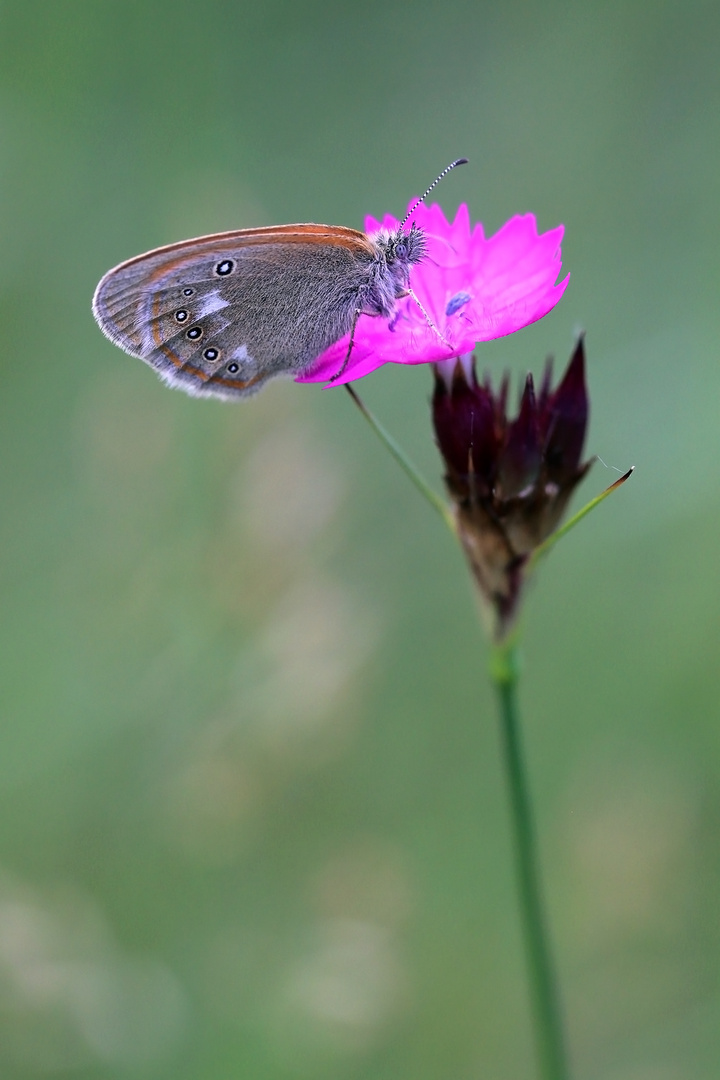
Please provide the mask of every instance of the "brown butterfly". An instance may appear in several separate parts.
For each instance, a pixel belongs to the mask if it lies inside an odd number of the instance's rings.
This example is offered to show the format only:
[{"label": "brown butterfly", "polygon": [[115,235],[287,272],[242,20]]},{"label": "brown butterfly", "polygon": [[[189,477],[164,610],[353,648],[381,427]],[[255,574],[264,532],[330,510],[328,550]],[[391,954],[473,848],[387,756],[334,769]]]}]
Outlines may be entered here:
[{"label": "brown butterfly", "polygon": [[[268,379],[281,374],[297,375],[306,372],[330,345],[351,333],[343,370],[350,356],[355,327],[361,314],[391,318],[399,299],[409,294],[410,266],[424,258],[424,233],[415,225],[404,231],[411,210],[397,230],[369,235],[351,228],[313,224],[284,225],[220,233],[161,247],[118,265],[101,279],[93,300],[93,313],[103,332],[118,346],[152,366],[164,381],[195,396],[246,397],[257,391]],[[466,159],[460,159],[446,168],[416,205],[420,203],[446,173]]]}]

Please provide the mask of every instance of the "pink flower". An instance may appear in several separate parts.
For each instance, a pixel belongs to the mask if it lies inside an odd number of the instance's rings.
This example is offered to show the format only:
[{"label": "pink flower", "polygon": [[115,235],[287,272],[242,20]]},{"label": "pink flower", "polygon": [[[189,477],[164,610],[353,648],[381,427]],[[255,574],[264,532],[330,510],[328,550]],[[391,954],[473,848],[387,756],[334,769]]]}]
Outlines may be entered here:
[{"label": "pink flower", "polygon": [[[545,316],[560,301],[570,276],[555,284],[561,267],[560,243],[565,229],[562,225],[539,235],[533,214],[515,215],[493,236],[486,239],[480,222],[471,229],[467,206],[463,204],[450,224],[439,205],[419,205],[412,218],[424,232],[428,251],[424,259],[412,268],[410,285],[438,331],[432,328],[412,296],[401,299],[391,320],[362,314],[358,320],[353,347],[347,368],[332,386],[356,380],[386,363],[418,364],[450,359],[471,352],[476,343],[508,335]],[[350,343],[348,334],[321,354],[311,371],[295,379],[299,382],[327,381],[341,369]],[[364,227],[370,236],[379,230],[397,230],[400,221],[387,214],[381,223],[368,216]]]}]

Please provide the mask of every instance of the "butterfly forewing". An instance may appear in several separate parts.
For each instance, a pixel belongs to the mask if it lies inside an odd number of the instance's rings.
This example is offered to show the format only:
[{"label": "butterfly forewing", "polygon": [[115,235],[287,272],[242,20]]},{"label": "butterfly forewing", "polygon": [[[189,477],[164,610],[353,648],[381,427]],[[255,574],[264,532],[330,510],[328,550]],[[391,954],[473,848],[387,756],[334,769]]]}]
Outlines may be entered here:
[{"label": "butterfly forewing", "polygon": [[119,346],[153,366],[165,380],[197,395],[244,396],[255,391],[269,376],[306,370],[322,351],[349,331],[358,297],[377,252],[364,233],[342,227],[299,225],[219,234],[161,248],[120,265],[102,278],[92,306],[103,331]]}]

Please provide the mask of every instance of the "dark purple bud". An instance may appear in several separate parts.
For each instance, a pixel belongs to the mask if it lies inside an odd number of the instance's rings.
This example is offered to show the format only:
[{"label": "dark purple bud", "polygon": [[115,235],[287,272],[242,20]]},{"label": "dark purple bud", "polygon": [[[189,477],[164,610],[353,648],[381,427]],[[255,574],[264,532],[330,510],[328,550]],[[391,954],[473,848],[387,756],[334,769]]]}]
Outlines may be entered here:
[{"label": "dark purple bud", "polygon": [[517,614],[532,552],[556,529],[573,493],[592,463],[580,464],[588,415],[584,347],[581,339],[557,388],[553,390],[553,360],[546,363],[539,394],[536,398],[531,374],[527,378],[515,421],[507,418],[508,380],[506,375],[495,393],[488,375],[478,387],[474,362],[471,370],[461,363],[437,365],[433,413],[437,441],[446,463],[446,484],[454,505],[458,534],[482,598],[491,614],[494,635],[500,640],[509,631]]},{"label": "dark purple bud", "polygon": [[580,338],[564,376],[554,393],[549,396],[543,418],[545,437],[544,455],[546,463],[548,479],[557,483],[563,483],[575,473],[580,463],[587,425],[589,408],[585,377],[585,361],[583,339]]},{"label": "dark purple bud", "polygon": [[[506,371],[503,375],[498,392],[496,407],[498,416],[502,422],[504,428],[507,409],[507,403],[509,394],[510,380],[509,372]],[[489,376],[487,376],[488,384],[488,388],[490,387]]]},{"label": "dark purple bud", "polygon": [[519,416],[508,427],[505,444],[500,454],[497,477],[496,491],[499,498],[509,499],[528,491],[534,485],[539,473],[541,462],[541,451],[537,409],[532,376],[528,374],[521,402]]},{"label": "dark purple bud", "polygon": [[471,384],[467,379],[463,365],[458,361],[455,367],[450,388],[437,370],[433,403],[433,420],[438,444],[451,476],[466,483],[469,490],[489,491],[493,483],[497,441],[494,404],[491,392],[485,387],[477,384],[473,371]]},{"label": "dark purple bud", "polygon": [[531,375],[527,376],[516,419],[508,419],[509,376],[505,376],[495,393],[488,375],[480,386],[472,369],[458,361],[452,369],[446,364],[435,366],[436,384],[433,402],[433,418],[438,443],[446,464],[446,484],[453,501],[458,534],[483,599],[492,615],[495,636],[500,639],[507,633],[517,613],[523,589],[528,562],[534,550],[555,530],[575,489],[592,463],[580,464],[588,416],[588,397],[585,384],[584,349],[580,340],[558,388],[552,390],[552,361],[547,362],[537,400]]},{"label": "dark purple bud", "polygon": [[546,362],[540,389],[537,401],[539,418],[541,433],[545,431],[545,416],[548,402],[551,394],[551,390],[553,367],[553,356],[548,356]]}]

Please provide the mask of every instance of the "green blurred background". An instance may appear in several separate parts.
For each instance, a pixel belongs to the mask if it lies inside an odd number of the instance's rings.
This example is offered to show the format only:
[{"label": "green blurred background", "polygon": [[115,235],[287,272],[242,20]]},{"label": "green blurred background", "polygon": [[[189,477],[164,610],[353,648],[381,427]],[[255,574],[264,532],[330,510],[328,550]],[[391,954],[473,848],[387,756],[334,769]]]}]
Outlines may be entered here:
[{"label": "green blurred background", "polygon": [[[578,328],[586,328],[593,411],[588,450],[636,476],[553,553],[528,603],[522,696],[528,756],[576,1080],[709,1080],[720,1075],[720,808],[718,235],[720,223],[720,9],[712,2],[315,2],[11,1],[0,3],[0,170],[2,709],[0,728],[0,1076],[206,1080],[518,1080],[533,1077],[533,1056],[493,700],[485,681],[486,656],[462,559],[433,515],[367,429],[344,392],[280,382],[241,406],[187,399],[104,340],[89,314],[94,284],[110,266],[145,249],[207,231],[310,219],[361,227],[365,213],[397,212],[456,155],[471,159],[438,190],[448,213],[464,200],[492,232],[514,213],[534,210],[542,230],[565,222],[564,264],[573,277],[562,304],[543,322],[480,350],[480,365],[521,375],[553,351],[564,363]],[[428,423],[429,371],[388,368],[363,381],[363,396],[439,486],[441,470]],[[590,497],[618,475],[596,464],[579,498]]]}]

